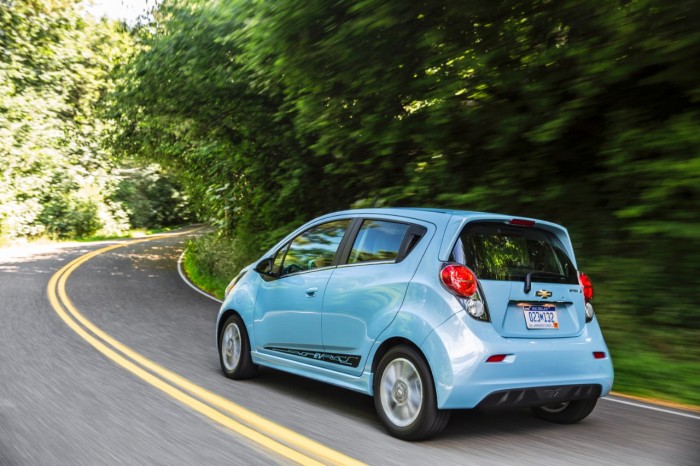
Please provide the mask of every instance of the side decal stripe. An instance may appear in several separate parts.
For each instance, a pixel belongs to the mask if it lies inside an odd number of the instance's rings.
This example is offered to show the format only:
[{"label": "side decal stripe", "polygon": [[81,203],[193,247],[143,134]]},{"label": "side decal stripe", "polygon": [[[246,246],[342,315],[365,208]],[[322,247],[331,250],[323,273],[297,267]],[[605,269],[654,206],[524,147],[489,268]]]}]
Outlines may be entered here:
[{"label": "side decal stripe", "polygon": [[358,367],[361,357],[357,355],[340,354],[319,352],[277,347],[265,347],[266,350],[284,353],[311,359],[319,360],[332,363],[350,367]]}]

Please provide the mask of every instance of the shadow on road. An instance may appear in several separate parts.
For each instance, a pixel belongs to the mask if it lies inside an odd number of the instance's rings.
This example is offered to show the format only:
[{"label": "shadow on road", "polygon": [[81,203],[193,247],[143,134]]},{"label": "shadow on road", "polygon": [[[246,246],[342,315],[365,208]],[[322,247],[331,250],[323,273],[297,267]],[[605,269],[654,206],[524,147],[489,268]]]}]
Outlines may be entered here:
[{"label": "shadow on road", "polygon": [[[255,384],[277,392],[309,401],[346,417],[350,417],[383,431],[382,426],[376,415],[372,398],[356,392],[291,374],[267,368],[260,368],[257,377],[247,383]],[[538,432],[555,431],[563,427],[536,418],[528,409],[475,409],[473,410],[455,410],[447,427],[436,439],[449,440],[517,434],[531,435]],[[585,422],[594,422],[592,419]]]}]

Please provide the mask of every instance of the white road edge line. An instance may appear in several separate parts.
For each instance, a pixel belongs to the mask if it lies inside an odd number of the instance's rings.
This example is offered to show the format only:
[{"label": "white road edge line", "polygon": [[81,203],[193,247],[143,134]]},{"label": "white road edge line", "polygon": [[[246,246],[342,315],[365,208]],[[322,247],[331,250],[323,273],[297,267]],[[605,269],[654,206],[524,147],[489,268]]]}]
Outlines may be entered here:
[{"label": "white road edge line", "polygon": [[[604,400],[616,402],[642,408],[690,418],[700,420],[700,416],[656,407],[608,397],[603,397]],[[211,299],[220,303],[224,303],[222,301],[196,287],[186,276],[183,271],[182,262],[184,257],[185,251],[183,251],[178,260],[177,264],[178,272],[181,278],[186,284],[197,292]]]},{"label": "white road edge line", "polygon": [[187,278],[185,274],[182,266],[182,262],[184,257],[185,252],[184,250],[178,259],[177,266],[178,272],[181,278],[186,284],[197,292],[211,299],[220,303],[223,303],[223,301],[203,291],[197,287]]},{"label": "white road edge line", "polygon": [[700,416],[688,413],[681,412],[647,405],[628,401],[614,398],[606,397],[601,398],[604,400],[616,402],[628,405],[647,409],[680,416],[687,417],[693,419],[700,420]]}]

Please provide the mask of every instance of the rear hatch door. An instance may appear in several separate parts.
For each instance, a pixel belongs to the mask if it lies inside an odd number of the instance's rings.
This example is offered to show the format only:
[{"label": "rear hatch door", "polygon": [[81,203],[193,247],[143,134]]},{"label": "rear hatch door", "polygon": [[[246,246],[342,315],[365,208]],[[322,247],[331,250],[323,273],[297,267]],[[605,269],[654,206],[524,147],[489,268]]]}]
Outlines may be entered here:
[{"label": "rear hatch door", "polygon": [[470,267],[475,273],[494,328],[502,337],[527,338],[557,338],[578,336],[585,326],[584,300],[575,265],[562,239],[568,240],[565,229],[558,230],[550,224],[541,227],[533,224],[513,225],[502,222],[473,222],[465,226],[453,251],[453,259]]},{"label": "rear hatch door", "polygon": [[533,283],[533,289],[528,293],[524,292],[523,283],[511,283],[488,280],[484,280],[480,282],[493,326],[500,335],[506,337],[537,338],[556,338],[578,336],[583,329],[585,318],[583,313],[584,303],[582,294],[577,289],[578,285],[543,283]]}]

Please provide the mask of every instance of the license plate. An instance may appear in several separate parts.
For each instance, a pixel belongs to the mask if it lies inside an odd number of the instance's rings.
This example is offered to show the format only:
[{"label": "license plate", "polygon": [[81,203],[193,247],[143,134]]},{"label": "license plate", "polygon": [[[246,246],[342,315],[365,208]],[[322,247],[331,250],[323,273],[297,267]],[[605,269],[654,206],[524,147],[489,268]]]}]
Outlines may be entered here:
[{"label": "license plate", "polygon": [[555,306],[529,305],[523,307],[527,329],[557,329],[559,328]]}]

